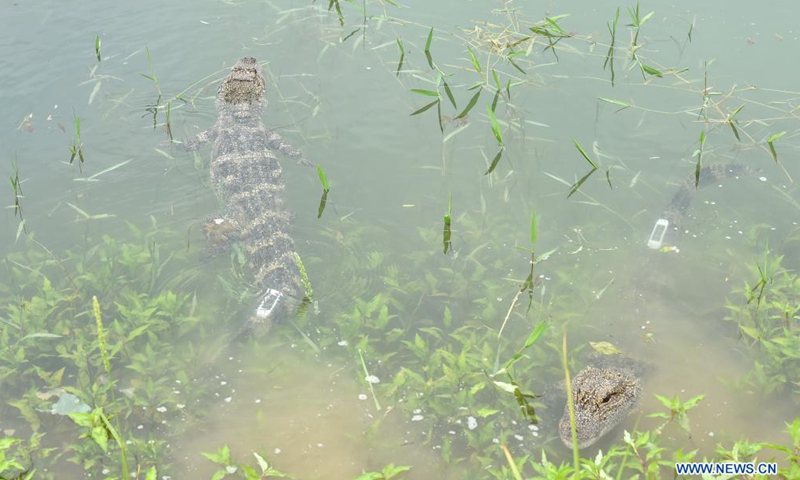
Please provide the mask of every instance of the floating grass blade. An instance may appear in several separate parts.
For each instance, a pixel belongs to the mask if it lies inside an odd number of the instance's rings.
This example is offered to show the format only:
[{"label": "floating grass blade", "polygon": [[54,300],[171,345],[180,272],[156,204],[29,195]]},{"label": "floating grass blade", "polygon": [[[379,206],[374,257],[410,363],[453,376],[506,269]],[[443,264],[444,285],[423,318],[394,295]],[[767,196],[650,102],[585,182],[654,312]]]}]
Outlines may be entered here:
[{"label": "floating grass blade", "polygon": [[778,162],[778,156],[776,150],[774,146],[774,142],[788,132],[782,131],[771,136],[767,141],[769,148],[773,158],[776,163]]},{"label": "floating grass blade", "polygon": [[482,70],[480,65],[471,47],[468,47],[468,51],[470,58],[470,60],[476,72],[480,74],[482,73]]},{"label": "floating grass blade", "polygon": [[345,42],[354,35],[360,31],[362,27],[359,27],[352,31],[347,35],[344,37],[340,39],[340,43],[344,43]]},{"label": "floating grass blade", "polygon": [[412,116],[420,114],[426,111],[439,103],[438,99],[430,103],[411,113],[410,116]]},{"label": "floating grass blade", "polygon": [[396,41],[399,49],[400,51],[400,59],[399,59],[397,68],[396,72],[396,76],[399,76],[399,74],[402,68],[404,61],[405,56],[405,52],[402,40],[398,37],[397,37]]},{"label": "floating grass blade", "polygon": [[614,67],[616,31],[619,18],[619,9],[617,7],[613,23],[608,23],[607,26],[611,36],[611,40],[603,67],[610,66],[612,88],[615,84],[615,71]]},{"label": "floating grass blade", "polygon": [[455,99],[451,90],[446,80],[442,79],[442,82],[444,86],[445,92],[448,98],[453,106],[454,109],[458,109]]},{"label": "floating grass blade", "polygon": [[448,213],[444,215],[443,240],[443,253],[446,255],[451,248],[451,226],[452,204],[452,191],[449,198]]},{"label": "floating grass blade", "polygon": [[460,119],[466,116],[469,112],[476,104],[481,94],[481,90],[478,90],[469,101],[467,105],[463,111],[454,118],[456,119]]},{"label": "floating grass blade", "polygon": [[15,218],[18,214],[22,219],[22,207],[20,201],[21,198],[24,198],[21,185],[21,182],[19,178],[19,172],[18,163],[15,159],[12,163],[12,174],[10,177],[10,181],[12,186],[14,197],[14,205],[13,207]]},{"label": "floating grass blade", "polygon": [[167,101],[166,112],[166,122],[164,128],[171,142],[173,139],[172,131],[171,126],[171,101]]},{"label": "floating grass blade", "polygon": [[491,129],[493,134],[497,141],[499,146],[504,147],[504,142],[501,130],[497,119],[495,115],[494,110],[491,105],[487,105],[487,112],[489,116],[490,120]]},{"label": "floating grass blade", "polygon": [[492,104],[491,105],[491,109],[493,113],[496,109],[499,98],[501,91],[500,89],[497,89],[493,98]]},{"label": "floating grass blade", "polygon": [[328,11],[329,11],[333,8],[335,8],[340,26],[344,27],[344,19],[339,0],[329,0]]},{"label": "floating grass blade", "polygon": [[319,200],[319,207],[317,207],[317,218],[321,218],[322,214],[325,210],[325,206],[328,202],[328,193],[330,190],[330,185],[328,185],[328,177],[323,169],[321,165],[317,165],[317,174],[319,177],[319,181],[322,185],[322,196]]},{"label": "floating grass blade", "polygon": [[413,92],[425,96],[438,97],[440,96],[439,92],[431,90],[421,89],[417,89],[415,88],[410,90]]},{"label": "floating grass blade", "polygon": [[330,189],[328,179],[326,174],[320,165],[317,165],[317,172],[324,192],[328,192]]},{"label": "floating grass blade", "polygon": [[593,168],[585,175],[574,184],[572,186],[568,194],[567,198],[569,198],[580,189],[580,188],[590,176],[598,170],[597,167]]},{"label": "floating grass blade", "polygon": [[73,109],[74,124],[76,133],[74,139],[73,137],[72,145],[68,148],[71,153],[69,163],[72,164],[77,157],[79,160],[79,169],[82,173],[82,166],[84,162],[83,144],[81,140],[81,127],[80,118],[76,116]]},{"label": "floating grass blade", "polygon": [[598,97],[598,99],[604,102],[623,107],[620,109],[616,111],[618,112],[633,106],[631,104],[623,101],[612,99],[600,97]]},{"label": "floating grass blade", "polygon": [[538,236],[538,223],[536,213],[533,209],[531,213],[530,232],[530,236],[531,246],[534,246],[537,240]]},{"label": "floating grass blade", "polygon": [[435,68],[430,51],[430,49],[433,37],[434,28],[431,26],[426,42],[424,50],[425,55],[431,69],[435,69]]},{"label": "floating grass blade", "polygon": [[544,23],[529,28],[534,33],[540,35],[546,38],[548,42],[548,46],[544,48],[544,51],[551,49],[557,61],[559,60],[555,46],[561,40],[570,36],[569,32],[565,32],[558,24],[558,21],[570,15],[559,15],[554,17],[545,17]]},{"label": "floating grass blade", "polygon": [[497,154],[495,156],[486,172],[485,171],[484,175],[488,175],[492,173],[494,171],[500,160],[504,149],[501,147]]},{"label": "floating grass blade", "polygon": [[149,52],[149,48],[145,47],[146,56],[148,64],[150,71],[150,75],[144,74],[139,74],[142,76],[152,81],[156,88],[159,98],[163,95],[162,94],[157,78],[155,74],[151,56]]},{"label": "floating grass blade", "polygon": [[323,213],[326,206],[327,201],[328,191],[324,190],[321,197],[318,208],[318,214],[317,218],[321,218],[322,214]]},{"label": "floating grass blade", "polygon": [[87,178],[77,178],[73,181],[79,181],[94,182],[99,181],[97,177],[117,169],[131,162],[133,160],[132,158],[125,161],[119,163],[103,170],[94,174]]},{"label": "floating grass blade", "polygon": [[582,156],[594,169],[598,169],[599,168],[597,163],[589,157],[585,151],[582,147],[577,141],[578,140],[573,139],[573,142],[575,146]]},{"label": "floating grass blade", "polygon": [[96,58],[98,62],[101,62],[101,40],[99,36],[100,35],[96,35],[95,42],[95,50]]},{"label": "floating grass blade", "polygon": [[437,101],[437,115],[438,123],[440,128],[440,132],[442,135],[444,130],[443,125],[443,118],[441,108],[441,101]]},{"label": "floating grass blade", "polygon": [[660,78],[663,78],[663,73],[657,69],[653,67],[643,64],[640,63],[641,68],[643,72]]},{"label": "floating grass blade", "polygon": [[735,119],[736,115],[743,109],[744,105],[744,104],[737,108],[734,112],[729,115],[725,120],[731,129],[737,141],[740,141],[740,138],[738,130],[736,126],[737,121]]},{"label": "floating grass blade", "polygon": [[702,130],[699,139],[699,148],[695,152],[698,158],[695,169],[695,187],[699,189],[699,183],[702,166],[702,155],[705,141],[706,131]]}]

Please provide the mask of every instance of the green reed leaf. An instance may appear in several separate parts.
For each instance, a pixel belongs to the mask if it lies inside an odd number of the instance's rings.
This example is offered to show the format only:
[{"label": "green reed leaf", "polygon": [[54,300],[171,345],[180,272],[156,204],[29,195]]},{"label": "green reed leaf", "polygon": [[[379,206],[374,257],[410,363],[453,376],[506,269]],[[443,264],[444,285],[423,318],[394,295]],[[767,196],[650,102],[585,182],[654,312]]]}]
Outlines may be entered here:
[{"label": "green reed leaf", "polygon": [[468,47],[468,50],[471,62],[473,66],[477,73],[482,73],[482,70],[480,65],[471,47]]},{"label": "green reed leaf", "polygon": [[499,123],[495,115],[493,108],[489,105],[487,105],[487,110],[490,120],[491,130],[499,145],[502,147],[504,144],[502,133],[500,128]]},{"label": "green reed leaf", "polygon": [[499,162],[502,156],[503,150],[503,148],[501,148],[496,155],[492,161],[488,169],[484,174],[484,175],[488,175],[492,173],[495,169]]},{"label": "green reed leaf", "polygon": [[420,114],[426,111],[434,106],[440,102],[440,100],[438,99],[424,106],[410,114],[410,116],[412,116]]},{"label": "green reed leaf", "polygon": [[578,140],[573,139],[573,142],[575,146],[583,157],[595,170],[599,168],[596,162],[590,158],[582,147],[577,141]]},{"label": "green reed leaf", "polygon": [[481,90],[478,90],[469,101],[467,105],[463,111],[459,115],[454,118],[456,119],[460,119],[466,116],[469,112],[476,104],[481,94]]}]

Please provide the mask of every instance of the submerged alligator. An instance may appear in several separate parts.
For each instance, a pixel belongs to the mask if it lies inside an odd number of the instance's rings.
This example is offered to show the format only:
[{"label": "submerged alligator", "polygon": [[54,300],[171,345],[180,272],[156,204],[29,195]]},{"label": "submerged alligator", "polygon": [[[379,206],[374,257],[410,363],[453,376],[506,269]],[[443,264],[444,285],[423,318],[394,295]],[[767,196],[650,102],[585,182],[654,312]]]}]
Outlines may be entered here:
[{"label": "submerged alligator", "polygon": [[258,293],[258,305],[240,334],[261,336],[267,332],[276,319],[287,314],[293,301],[302,297],[303,291],[299,269],[296,261],[295,245],[290,233],[291,216],[283,204],[284,181],[281,167],[273,151],[277,151],[305,165],[311,165],[301,152],[287,143],[276,133],[266,128],[261,119],[262,111],[266,108],[265,83],[261,67],[254,57],[245,57],[236,62],[230,73],[220,84],[215,105],[219,119],[211,128],[178,144],[182,149],[195,150],[208,143],[212,144],[212,156],[209,167],[211,183],[223,206],[222,214],[209,218],[204,227],[211,249],[220,249],[235,241],[243,245]]},{"label": "submerged alligator", "polygon": [[[620,355],[594,355],[593,365],[588,366],[572,379],[572,393],[575,412],[576,434],[579,448],[589,447],[620,423],[638,405],[642,394],[641,377],[643,366],[634,360]],[[570,448],[573,446],[569,412],[569,405],[566,405],[558,427],[560,437],[563,443]]]},{"label": "submerged alligator", "polygon": [[648,241],[648,247],[655,249],[661,248],[664,238],[670,231],[672,236],[679,232],[697,189],[706,185],[726,179],[759,172],[758,169],[739,164],[716,164],[700,168],[699,180],[694,173],[686,177],[661,214],[655,225]]}]

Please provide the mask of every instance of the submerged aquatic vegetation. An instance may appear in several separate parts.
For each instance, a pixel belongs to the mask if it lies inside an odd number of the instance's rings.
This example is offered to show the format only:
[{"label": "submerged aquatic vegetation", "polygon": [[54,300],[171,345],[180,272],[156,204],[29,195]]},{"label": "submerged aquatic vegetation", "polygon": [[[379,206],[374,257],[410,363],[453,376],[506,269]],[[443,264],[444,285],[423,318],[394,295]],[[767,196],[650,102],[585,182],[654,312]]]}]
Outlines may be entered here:
[{"label": "submerged aquatic vegetation", "polygon": [[795,404],[800,404],[800,360],[796,354],[800,349],[800,330],[796,327],[800,319],[800,277],[795,270],[784,267],[784,257],[765,248],[762,259],[746,266],[757,279],[755,283],[745,281],[744,286],[734,289],[728,299],[726,306],[728,313],[726,320],[736,323],[741,338],[751,348],[753,355],[753,368],[742,380],[742,384],[755,387],[760,394],[770,395],[775,394],[789,396]]},{"label": "submerged aquatic vegetation", "polygon": [[[166,451],[147,437],[164,422],[181,419],[183,406],[196,403],[204,394],[203,382],[192,382],[203,363],[189,340],[203,335],[196,285],[193,293],[177,293],[174,288],[191,292],[191,272],[180,273],[180,248],[163,260],[158,242],[169,238],[165,231],[157,229],[154,222],[152,232],[143,233],[131,224],[131,231],[137,238],[136,243],[121,243],[107,235],[96,241],[89,238],[85,247],[68,253],[56,261],[32,243],[29,251],[9,256],[4,262],[6,283],[0,284],[2,330],[0,334],[0,387],[4,428],[61,431],[55,435],[70,437],[70,431],[58,418],[69,414],[78,426],[87,429],[82,441],[75,435],[64,443],[73,455],[69,460],[92,472],[118,466],[123,478],[128,478],[128,459],[137,458],[137,470],[164,462]],[[104,453],[112,451],[108,438],[116,445],[118,463]],[[176,383],[183,385],[180,392],[173,387]]]}]

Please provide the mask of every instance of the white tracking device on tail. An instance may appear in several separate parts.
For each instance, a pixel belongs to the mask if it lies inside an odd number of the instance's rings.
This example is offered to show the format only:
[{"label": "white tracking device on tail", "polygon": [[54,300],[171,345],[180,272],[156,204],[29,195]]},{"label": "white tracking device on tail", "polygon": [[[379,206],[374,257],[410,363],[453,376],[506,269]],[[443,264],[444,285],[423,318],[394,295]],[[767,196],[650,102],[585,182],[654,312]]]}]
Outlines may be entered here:
[{"label": "white tracking device on tail", "polygon": [[256,311],[256,316],[261,318],[265,318],[270,316],[273,311],[276,307],[278,303],[283,296],[282,292],[272,289],[268,289],[262,301],[258,307]]},{"label": "white tracking device on tail", "polygon": [[669,225],[669,221],[660,217],[656,222],[647,243],[647,246],[652,249],[658,249],[662,247],[664,238],[668,229]]}]

